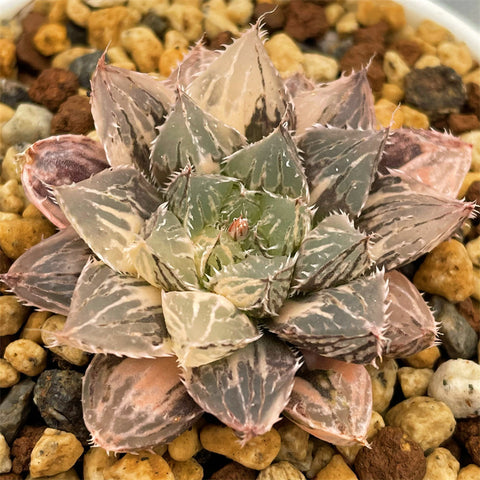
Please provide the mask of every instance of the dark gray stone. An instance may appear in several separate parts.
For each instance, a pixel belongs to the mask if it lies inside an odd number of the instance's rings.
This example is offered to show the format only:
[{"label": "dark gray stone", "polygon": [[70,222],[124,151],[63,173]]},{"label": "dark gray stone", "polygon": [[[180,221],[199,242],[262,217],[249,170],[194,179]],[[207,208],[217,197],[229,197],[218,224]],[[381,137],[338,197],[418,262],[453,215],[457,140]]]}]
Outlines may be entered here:
[{"label": "dark gray stone", "polygon": [[12,108],[16,109],[19,104],[24,103],[32,103],[32,99],[28,96],[28,88],[21,83],[13,80],[5,79],[0,79],[0,102],[6,104]]},{"label": "dark gray stone", "polygon": [[0,404],[0,431],[4,436],[8,444],[11,444],[20,429],[24,424],[31,409],[31,404],[32,394],[35,384],[30,378],[26,378],[12,387]]},{"label": "dark gray stone", "polygon": [[[77,75],[79,82],[80,86],[90,91],[90,82],[92,75],[96,68],[99,59],[103,53],[102,51],[96,51],[89,54],[84,55],[77,58],[72,61],[69,67],[70,71]],[[108,61],[108,54],[105,59]]]}]

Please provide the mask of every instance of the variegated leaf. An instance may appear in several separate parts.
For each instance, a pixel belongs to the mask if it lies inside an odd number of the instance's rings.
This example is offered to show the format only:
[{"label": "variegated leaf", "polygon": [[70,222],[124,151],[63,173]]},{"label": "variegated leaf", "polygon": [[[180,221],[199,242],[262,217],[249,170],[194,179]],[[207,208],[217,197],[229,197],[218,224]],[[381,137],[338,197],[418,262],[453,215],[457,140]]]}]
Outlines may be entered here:
[{"label": "variegated leaf", "polygon": [[378,170],[386,174],[389,169],[397,169],[442,193],[448,196],[456,198],[466,174],[470,170],[472,151],[472,146],[451,135],[430,130],[420,130],[406,128],[393,130],[388,139]]},{"label": "variegated leaf", "polygon": [[276,315],[283,304],[288,295],[295,261],[284,256],[269,258],[257,255],[251,255],[238,263],[227,265],[210,279],[209,286],[212,291],[225,297],[233,303],[236,307],[254,317],[260,318],[262,317]]},{"label": "variegated leaf", "polygon": [[223,296],[208,292],[200,291],[196,292],[173,292],[163,293],[163,310],[168,331],[172,339],[174,352],[177,356],[181,367],[193,367],[203,365],[219,359],[258,339],[261,335],[256,326],[248,317]]},{"label": "variegated leaf", "polygon": [[25,152],[25,162],[22,172],[22,183],[25,192],[30,201],[53,223],[60,228],[65,228],[69,223],[55,200],[51,187],[56,186],[66,185],[86,179],[108,167],[104,150],[101,144],[88,137],[80,135],[60,135],[37,141]]},{"label": "variegated leaf", "polygon": [[323,357],[316,357],[313,361],[308,358],[312,355],[306,354],[304,358],[310,370],[296,377],[291,397],[284,411],[285,416],[312,435],[335,445],[345,445],[366,444],[366,436],[372,412],[372,389],[370,377],[364,365],[357,365]]},{"label": "variegated leaf", "polygon": [[175,101],[175,93],[158,80],[148,74],[135,72],[106,64],[104,56],[98,62],[97,68],[92,78],[92,94],[91,98],[92,112],[96,130],[106,151],[108,160],[111,166],[135,164],[147,177],[150,173],[150,145],[156,136],[155,127],[162,124],[168,111]]},{"label": "variegated leaf", "polygon": [[292,98],[295,98],[302,93],[309,91],[314,91],[315,85],[311,80],[306,77],[304,73],[298,72],[284,79],[284,83]]},{"label": "variegated leaf", "polygon": [[34,306],[40,309],[63,315],[67,315],[69,311],[72,295],[80,273],[87,262],[92,253],[87,244],[80,238],[72,227],[68,227],[47,238],[29,249],[14,262],[7,273],[0,276],[1,280],[8,285],[21,301],[28,305]]},{"label": "variegated leaf", "polygon": [[302,298],[288,300],[280,311],[279,316],[272,319],[267,326],[271,331],[292,344],[311,350],[319,355],[336,358],[343,361],[364,364],[372,363],[381,354],[385,339],[383,333],[386,326],[386,302],[387,288],[381,271],[369,276],[364,276],[340,286],[319,291]]},{"label": "variegated leaf", "polygon": [[199,367],[185,369],[183,376],[187,391],[201,408],[214,415],[225,424],[235,430],[245,443],[255,436],[263,434],[270,430],[279,417],[288,401],[293,385],[295,373],[300,365],[298,359],[286,345],[271,335],[265,334],[258,340],[222,359]]},{"label": "variegated leaf", "polygon": [[122,452],[135,451],[153,448],[161,444],[169,443],[192,425],[203,413],[199,406],[192,400],[180,380],[180,371],[174,358],[137,359],[116,357],[111,355],[96,355],[90,364],[83,380],[82,402],[85,424],[90,432],[94,443],[107,451]]},{"label": "variegated leaf", "polygon": [[310,292],[325,288],[333,287],[349,281],[365,273],[372,263],[369,253],[369,237],[355,229],[353,225],[346,214],[334,214],[325,218],[312,230],[306,236],[299,250],[299,255],[296,263],[292,286],[293,291]]},{"label": "variegated leaf", "polygon": [[257,242],[261,250],[268,256],[276,256],[280,255],[289,256],[293,255],[299,247],[304,237],[310,229],[311,225],[311,210],[301,201],[292,199],[288,197],[281,197],[266,193],[261,196],[259,203],[262,215],[256,226],[256,232]]},{"label": "variegated leaf", "polygon": [[365,206],[358,220],[358,226],[361,230],[375,234],[376,240],[371,249],[372,256],[378,265],[390,270],[414,260],[428,252],[441,242],[449,238],[453,233],[468,217],[473,210],[473,204],[459,201],[442,195],[424,184],[397,172],[395,175],[388,175],[380,178],[375,181]]},{"label": "variegated leaf", "polygon": [[166,190],[166,198],[168,202],[168,208],[177,216],[184,227],[188,232],[192,236],[198,235],[202,230],[206,226],[214,224],[218,221],[223,202],[230,196],[234,190],[239,191],[241,187],[240,183],[237,179],[226,177],[219,175],[199,175],[192,173],[191,167],[188,166],[172,179]]},{"label": "variegated leaf", "polygon": [[179,91],[177,103],[163,125],[159,128],[159,132],[153,144],[151,156],[151,171],[158,184],[162,185],[172,173],[181,169],[188,165],[192,165],[197,174],[208,174],[219,173],[220,169],[219,160],[232,153],[247,142],[235,129],[224,124],[198,107],[186,93]]},{"label": "variegated leaf", "polygon": [[304,166],[309,185],[311,198],[309,202],[317,208],[316,218],[322,218],[333,210],[341,210],[353,216],[357,216],[364,205],[379,162],[388,131],[367,131],[316,126],[306,132],[299,141],[299,147],[304,153]]},{"label": "variegated leaf", "polygon": [[193,80],[187,90],[189,94],[199,105],[203,109],[222,121],[236,129],[250,141],[258,141],[278,126],[286,114],[290,125],[294,129],[294,118],[288,111],[289,96],[278,73],[271,62],[264,47],[258,23],[252,27],[225,49],[224,53],[216,59],[197,77]]},{"label": "variegated leaf", "polygon": [[376,124],[373,95],[367,79],[367,70],[363,69],[348,75],[344,75],[340,78],[327,84],[320,84],[313,90],[300,91],[293,99],[297,121],[297,134],[301,135],[314,124],[329,125],[340,128],[350,127],[366,130],[371,130],[375,128]]},{"label": "variegated leaf", "polygon": [[125,248],[135,241],[145,222],[161,203],[156,191],[133,166],[114,169],[109,169],[74,185],[54,188],[57,200],[65,215],[77,232],[97,255],[108,265],[119,272],[137,274],[129,258],[125,253]]},{"label": "variegated leaf", "polygon": [[71,307],[63,330],[54,334],[58,344],[66,344],[91,353],[108,353],[136,358],[157,357],[173,355],[161,308],[161,291],[142,280],[132,276],[116,273],[100,261],[91,261],[85,267],[80,276],[72,298]]},{"label": "variegated leaf", "polygon": [[254,190],[265,190],[275,194],[287,196],[294,198],[308,198],[308,190],[306,178],[301,163],[297,148],[285,125],[279,125],[274,131],[261,140],[246,147],[227,158],[222,166],[222,173],[228,176],[239,178],[247,189]]},{"label": "variegated leaf", "polygon": [[437,326],[433,314],[414,284],[398,271],[394,270],[385,275],[389,291],[387,299],[388,303],[387,313],[388,317],[388,327],[385,332],[387,340],[385,355],[396,358],[409,356],[435,345]]},{"label": "variegated leaf", "polygon": [[126,250],[138,274],[152,285],[165,290],[187,290],[199,288],[194,259],[194,246],[190,238],[176,216],[165,208],[162,204],[146,223],[144,230],[141,234],[142,238],[138,240]]}]

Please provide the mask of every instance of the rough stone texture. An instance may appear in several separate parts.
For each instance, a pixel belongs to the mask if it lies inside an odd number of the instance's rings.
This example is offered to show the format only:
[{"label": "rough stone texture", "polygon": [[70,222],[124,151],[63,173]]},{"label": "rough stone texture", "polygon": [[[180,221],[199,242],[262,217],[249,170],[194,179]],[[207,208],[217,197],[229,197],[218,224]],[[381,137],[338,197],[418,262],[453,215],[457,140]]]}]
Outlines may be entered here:
[{"label": "rough stone texture", "polygon": [[52,119],[51,128],[51,134],[54,135],[69,133],[83,135],[94,129],[94,123],[90,107],[90,102],[87,97],[79,95],[74,95],[69,97],[66,101],[61,104],[59,109]]},{"label": "rough stone texture", "polygon": [[474,418],[458,420],[455,431],[454,437],[460,441],[464,445],[475,464],[480,466],[480,423],[478,417]]},{"label": "rough stone texture", "polygon": [[202,466],[198,463],[196,459],[190,458],[189,460],[183,461],[168,460],[168,464],[173,474],[175,480],[203,480],[204,476]]},{"label": "rough stone texture", "polygon": [[286,33],[296,40],[300,41],[304,41],[309,38],[321,37],[327,31],[329,27],[323,7],[309,2],[304,2],[301,0],[293,0],[289,5],[286,12],[286,23],[284,29]]},{"label": "rough stone texture", "polygon": [[[279,460],[287,461],[295,465],[295,462],[301,462],[307,459],[309,451],[309,434],[305,431],[293,423],[287,420],[283,420],[277,427],[277,430],[281,438],[281,447],[276,459]],[[310,458],[312,453],[310,450]]]},{"label": "rough stone texture", "polygon": [[274,463],[260,472],[256,480],[306,480],[304,475],[300,471],[287,461],[282,461]]},{"label": "rough stone texture", "polygon": [[10,343],[5,350],[4,357],[16,370],[29,376],[35,376],[40,374],[46,367],[47,353],[45,349],[31,340],[23,339],[19,339]]},{"label": "rough stone texture", "polygon": [[355,470],[358,476],[359,480],[387,480],[423,480],[426,470],[426,461],[424,456],[422,447],[416,442],[410,439],[400,428],[392,427],[385,427],[375,436],[371,443],[371,448],[363,447],[359,452],[355,460]]},{"label": "rough stone texture", "polygon": [[28,88],[23,84],[17,81],[6,79],[0,79],[0,102],[9,106],[14,109],[18,107],[19,104],[24,103],[30,101],[30,98],[28,94]]},{"label": "rough stone texture", "polygon": [[226,465],[211,476],[211,480],[256,480],[258,472],[252,469],[243,466],[235,462],[233,462]]},{"label": "rough stone texture", "polygon": [[457,480],[457,476],[460,466],[459,462],[455,458],[446,448],[436,448],[426,457],[427,469],[423,480]]},{"label": "rough stone texture", "polygon": [[31,86],[29,90],[30,97],[36,102],[43,105],[52,111],[56,111],[60,106],[68,97],[77,93],[79,86],[78,77],[72,72],[67,70],[56,68],[50,68],[43,71],[37,78]]},{"label": "rough stone texture", "polygon": [[11,450],[13,461],[12,471],[17,474],[20,474],[29,470],[31,452],[34,446],[45,430],[45,427],[41,426],[31,426],[27,425],[21,429],[17,438],[13,442]]},{"label": "rough stone texture", "polygon": [[373,410],[382,413],[387,409],[393,396],[397,377],[398,366],[395,360],[391,359],[387,359],[379,363],[378,367],[368,366],[367,369],[372,381]]},{"label": "rough stone texture", "polygon": [[139,479],[144,480],[176,480],[167,462],[159,455],[150,452],[142,451],[137,454],[127,454],[112,465],[106,468],[103,473],[105,480]]},{"label": "rough stone texture", "polygon": [[403,367],[398,370],[398,377],[402,391],[405,397],[408,398],[416,396],[421,396],[426,394],[430,379],[433,374],[433,369],[420,369],[409,367]]},{"label": "rough stone texture", "polygon": [[412,67],[421,56],[423,52],[419,43],[413,40],[407,39],[400,39],[395,41],[391,47],[393,50],[397,51],[409,66]]},{"label": "rough stone texture", "polygon": [[30,411],[32,394],[35,383],[30,379],[26,378],[12,387],[11,388],[0,404],[0,431],[4,436],[8,444],[11,444],[16,435],[24,423]]},{"label": "rough stone texture", "polygon": [[115,454],[108,454],[103,448],[97,447],[92,447],[87,451],[83,457],[83,476],[84,480],[104,480],[103,473],[104,469],[111,466],[118,460]]}]

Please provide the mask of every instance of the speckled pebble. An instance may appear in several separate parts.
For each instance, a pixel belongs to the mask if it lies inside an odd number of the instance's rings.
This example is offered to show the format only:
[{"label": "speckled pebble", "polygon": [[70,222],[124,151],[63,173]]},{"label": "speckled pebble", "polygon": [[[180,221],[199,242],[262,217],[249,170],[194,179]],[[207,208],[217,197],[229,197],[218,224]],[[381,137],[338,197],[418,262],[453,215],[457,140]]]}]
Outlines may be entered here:
[{"label": "speckled pebble", "polygon": [[47,352],[40,346],[31,340],[19,339],[10,343],[5,349],[4,358],[18,371],[28,376],[37,376],[46,368]]},{"label": "speckled pebble", "polygon": [[170,460],[168,463],[172,471],[175,480],[203,480],[204,474],[202,466],[198,462],[195,458],[191,458],[185,461],[180,461]]},{"label": "speckled pebble", "polygon": [[12,462],[10,456],[10,449],[8,445],[4,436],[0,432],[0,474],[10,472],[12,466]]},{"label": "speckled pebble", "polygon": [[23,143],[32,143],[40,139],[50,136],[50,125],[52,117],[52,113],[44,107],[31,104],[20,104],[13,117],[3,125],[1,135],[4,142],[8,145],[13,145]]},{"label": "speckled pebble", "polygon": [[396,381],[398,366],[395,360],[391,359],[387,359],[379,364],[378,368],[371,366],[366,367],[372,380],[373,410],[374,410],[380,413],[384,412],[388,407],[393,396]]},{"label": "speckled pebble", "polygon": [[457,474],[459,470],[460,464],[450,451],[445,448],[435,448],[426,458],[427,466],[427,470],[423,480],[457,480]]},{"label": "speckled pebble", "polygon": [[113,465],[117,460],[115,454],[108,454],[102,447],[91,447],[85,454],[83,458],[83,480],[104,480],[103,470]]},{"label": "speckled pebble", "polygon": [[313,457],[312,462],[310,468],[306,472],[307,478],[312,478],[331,461],[332,457],[336,454],[336,452],[331,445],[323,441],[315,440],[315,443],[313,451]]},{"label": "speckled pebble", "polygon": [[[281,447],[276,459],[276,460],[281,461],[281,460],[293,463],[299,461],[303,461],[308,457],[309,443],[309,434],[295,424],[287,420],[283,420],[277,427],[277,430],[281,438]],[[310,450],[310,458],[312,453]]]},{"label": "speckled pebble", "polygon": [[450,409],[456,418],[463,418],[471,416],[480,415],[480,365],[474,361],[461,359],[451,359],[440,365],[433,375],[429,383],[428,390],[429,395],[437,400],[445,403]]},{"label": "speckled pebble", "polygon": [[47,428],[35,445],[31,453],[30,474],[35,478],[43,476],[51,476],[71,469],[83,452],[83,448],[81,444],[73,434],[50,428]]},{"label": "speckled pebble", "polygon": [[20,329],[30,313],[30,309],[20,303],[16,297],[12,295],[4,295],[0,297],[0,336],[16,334]]},{"label": "speckled pebble", "polygon": [[402,391],[405,397],[408,398],[416,396],[422,396],[426,394],[430,379],[433,374],[433,370],[428,368],[421,368],[403,367],[398,370],[398,377]]},{"label": "speckled pebble", "polygon": [[424,450],[437,447],[446,440],[453,434],[456,423],[453,413],[446,404],[429,397],[422,396],[407,399],[397,404],[386,413],[385,419],[387,425],[398,427],[402,429],[411,439],[419,443]]},{"label": "speckled pebble", "polygon": [[0,357],[0,388],[9,388],[18,383],[20,379],[20,373],[6,360]]},{"label": "speckled pebble", "polygon": [[173,440],[168,446],[169,455],[176,461],[185,461],[189,459],[199,452],[202,448],[199,437],[198,428],[194,425]]}]

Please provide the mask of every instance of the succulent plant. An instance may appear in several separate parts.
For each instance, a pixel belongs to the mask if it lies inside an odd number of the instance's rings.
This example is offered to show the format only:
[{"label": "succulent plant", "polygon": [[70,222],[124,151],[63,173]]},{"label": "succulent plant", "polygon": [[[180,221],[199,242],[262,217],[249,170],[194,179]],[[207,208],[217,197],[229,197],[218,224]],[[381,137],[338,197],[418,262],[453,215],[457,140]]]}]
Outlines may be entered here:
[{"label": "succulent plant", "polygon": [[28,196],[61,231],[24,253],[2,278],[22,300],[37,307],[67,315],[65,328],[54,335],[56,343],[74,346],[95,354],[86,372],[83,389],[84,420],[94,443],[110,451],[135,451],[171,441],[207,411],[236,432],[242,442],[270,430],[283,414],[316,437],[338,444],[365,443],[372,402],[370,378],[365,367],[383,357],[407,356],[434,344],[436,327],[429,305],[400,269],[451,236],[473,210],[473,205],[455,198],[470,163],[470,147],[449,135],[429,131],[377,129],[372,96],[364,70],[345,75],[330,83],[315,85],[299,74],[282,79],[266,55],[261,28],[257,23],[222,51],[209,51],[199,42],[167,80],[107,65],[102,57],[92,80],[92,111],[101,145],[85,136],[67,135],[43,139],[26,150],[23,182]]}]

